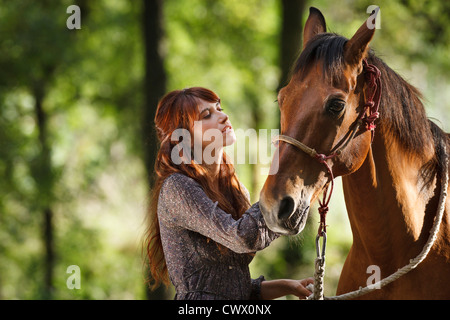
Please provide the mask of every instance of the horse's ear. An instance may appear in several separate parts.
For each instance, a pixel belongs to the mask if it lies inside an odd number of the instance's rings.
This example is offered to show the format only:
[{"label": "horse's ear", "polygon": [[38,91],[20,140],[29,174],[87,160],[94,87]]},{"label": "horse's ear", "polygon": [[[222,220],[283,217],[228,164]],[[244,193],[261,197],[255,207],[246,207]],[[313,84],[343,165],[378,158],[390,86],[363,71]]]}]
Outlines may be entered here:
[{"label": "horse's ear", "polygon": [[362,61],[366,56],[369,49],[369,44],[373,37],[375,30],[374,23],[370,22],[377,17],[372,16],[367,19],[367,20],[357,31],[351,39],[345,44],[344,51],[344,56],[345,62],[353,68],[356,68],[358,75],[362,70]]},{"label": "horse's ear", "polygon": [[326,24],[325,19],[321,12],[317,8],[313,7],[310,7],[309,12],[309,16],[305,24],[303,34],[303,47],[304,49],[308,41],[314,37],[315,35],[326,32]]}]

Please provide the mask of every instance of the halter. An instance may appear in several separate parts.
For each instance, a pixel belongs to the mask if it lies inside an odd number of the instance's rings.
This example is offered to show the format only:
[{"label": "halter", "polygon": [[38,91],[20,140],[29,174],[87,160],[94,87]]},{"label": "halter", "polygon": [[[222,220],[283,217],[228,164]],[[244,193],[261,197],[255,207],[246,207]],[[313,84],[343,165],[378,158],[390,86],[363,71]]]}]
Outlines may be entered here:
[{"label": "halter", "polygon": [[364,122],[366,124],[365,129],[371,131],[371,142],[373,141],[374,133],[376,126],[374,122],[379,118],[379,108],[381,93],[381,72],[376,66],[369,64],[364,58],[363,65],[365,80],[367,84],[366,95],[366,101],[362,110],[351,130],[353,130],[345,142],[333,152],[328,155],[318,153],[315,149],[311,148],[295,139],[285,135],[279,135],[273,138],[273,142],[278,141],[283,141],[296,147],[304,152],[325,166],[331,178],[331,187],[328,194],[328,183],[323,191],[323,199],[319,201],[319,206],[318,210],[320,215],[320,220],[316,244],[318,241],[319,237],[324,237],[324,242],[323,251],[325,250],[326,224],[326,215],[329,209],[328,207],[334,187],[334,176],[331,168],[327,161],[340,155],[342,151],[355,136]]}]

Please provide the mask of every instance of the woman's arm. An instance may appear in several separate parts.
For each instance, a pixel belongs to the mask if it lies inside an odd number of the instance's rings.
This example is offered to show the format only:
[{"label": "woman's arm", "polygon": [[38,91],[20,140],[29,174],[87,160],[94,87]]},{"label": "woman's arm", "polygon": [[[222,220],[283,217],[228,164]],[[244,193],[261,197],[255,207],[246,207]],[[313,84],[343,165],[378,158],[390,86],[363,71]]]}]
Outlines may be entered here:
[{"label": "woman's arm", "polygon": [[270,300],[278,298],[283,296],[290,295],[295,295],[301,299],[305,299],[313,293],[305,288],[309,284],[313,284],[314,280],[311,278],[301,280],[281,279],[277,280],[263,281],[261,284],[261,300]]},{"label": "woman's arm", "polygon": [[218,207],[217,202],[213,202],[206,194],[200,185],[194,180],[182,174],[173,174],[166,179],[161,190],[158,206],[158,216],[161,222],[174,227],[180,227],[197,232],[217,242],[238,253],[246,253],[261,250],[269,245],[278,235],[268,229],[260,212],[258,204],[253,205],[240,219],[234,220],[231,215],[225,212]]}]

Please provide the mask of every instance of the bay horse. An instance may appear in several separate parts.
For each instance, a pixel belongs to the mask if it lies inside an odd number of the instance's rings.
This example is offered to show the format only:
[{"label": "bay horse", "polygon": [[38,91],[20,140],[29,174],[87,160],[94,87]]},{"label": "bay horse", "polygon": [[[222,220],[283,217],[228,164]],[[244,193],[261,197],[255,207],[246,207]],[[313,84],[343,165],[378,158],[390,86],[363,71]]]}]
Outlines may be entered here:
[{"label": "bay horse", "polygon": [[[444,160],[449,149],[449,136],[427,118],[419,91],[407,82],[376,56],[369,46],[376,29],[365,22],[350,39],[326,31],[325,19],[319,9],[311,8],[303,32],[303,49],[294,66],[290,81],[278,94],[280,113],[281,135],[293,138],[323,155],[319,162],[287,141],[280,139],[272,164],[278,166],[277,174],[269,175],[260,194],[260,207],[268,227],[274,231],[286,235],[298,234],[304,227],[311,205],[332,180],[332,176],[342,176],[345,201],[354,241],[343,266],[336,294],[342,294],[366,286],[369,266],[378,266],[383,279],[407,264],[421,252],[428,238],[437,210],[441,189],[441,174],[450,170]],[[383,288],[364,295],[361,299],[450,299],[450,202],[447,197],[444,213],[437,238],[425,260],[416,268]],[[367,68],[370,64],[379,70],[379,110],[371,111],[366,107],[368,91]],[[355,126],[356,121],[365,118],[367,126]]]}]

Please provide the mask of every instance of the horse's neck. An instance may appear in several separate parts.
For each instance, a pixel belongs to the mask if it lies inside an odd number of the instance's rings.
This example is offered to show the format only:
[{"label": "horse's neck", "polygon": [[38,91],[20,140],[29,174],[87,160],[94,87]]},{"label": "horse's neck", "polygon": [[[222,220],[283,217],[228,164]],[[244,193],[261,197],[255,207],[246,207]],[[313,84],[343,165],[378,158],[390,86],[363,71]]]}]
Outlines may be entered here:
[{"label": "horse's neck", "polygon": [[[392,259],[397,259],[400,264],[406,259],[400,253],[405,253],[405,247],[412,251],[416,251],[416,246],[420,247],[426,239],[431,225],[431,220],[425,214],[429,201],[433,197],[436,184],[435,180],[427,184],[418,174],[424,167],[424,161],[420,161],[414,157],[406,155],[393,140],[386,137],[380,132],[376,132],[373,144],[363,165],[354,173],[343,178],[344,191],[348,213],[352,229],[354,241],[352,250],[356,250],[373,263],[380,264],[382,260],[387,264],[392,265]],[[385,259],[390,259],[389,263]]]}]

